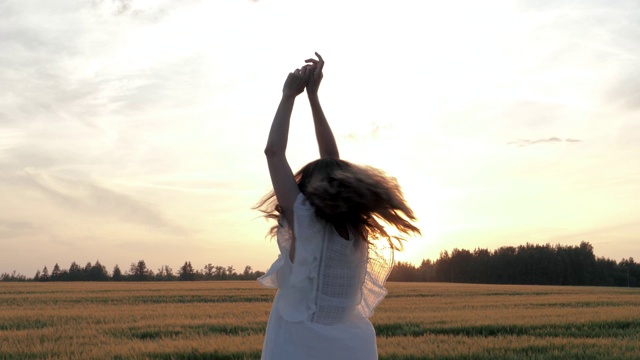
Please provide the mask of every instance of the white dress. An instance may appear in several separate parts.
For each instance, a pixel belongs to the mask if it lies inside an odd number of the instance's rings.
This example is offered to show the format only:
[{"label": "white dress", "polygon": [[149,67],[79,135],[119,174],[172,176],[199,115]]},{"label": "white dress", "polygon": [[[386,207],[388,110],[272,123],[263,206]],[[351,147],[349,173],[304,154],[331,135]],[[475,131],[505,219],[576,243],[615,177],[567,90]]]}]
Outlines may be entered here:
[{"label": "white dress", "polygon": [[368,360],[377,359],[377,348],[374,328],[368,319],[387,293],[384,284],[393,265],[393,251],[387,246],[374,246],[362,241],[345,240],[337,233],[332,225],[316,217],[314,209],[301,193],[294,204],[294,225],[296,246],[294,263],[290,262],[291,232],[283,218],[277,236],[280,255],[264,276],[257,280],[264,286],[270,288],[278,288],[267,325],[262,355],[263,360],[298,360],[331,359]]}]

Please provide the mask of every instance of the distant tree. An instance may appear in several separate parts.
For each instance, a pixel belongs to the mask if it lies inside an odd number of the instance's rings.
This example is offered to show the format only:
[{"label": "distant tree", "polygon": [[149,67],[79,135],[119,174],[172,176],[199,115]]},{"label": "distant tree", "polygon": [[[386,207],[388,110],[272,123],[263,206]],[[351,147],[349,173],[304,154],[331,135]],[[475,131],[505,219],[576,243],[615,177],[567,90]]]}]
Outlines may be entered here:
[{"label": "distant tree", "polygon": [[491,253],[486,249],[476,248],[473,253],[473,261],[470,265],[469,271],[471,272],[470,277],[471,282],[476,283],[486,283],[490,281],[491,271]]},{"label": "distant tree", "polygon": [[44,266],[42,273],[40,276],[39,280],[42,281],[49,281],[49,272],[47,268],[47,266]]},{"label": "distant tree", "polygon": [[176,277],[172,268],[167,265],[165,265],[165,277],[167,277],[169,279],[175,279]]},{"label": "distant tree", "polygon": [[60,279],[61,271],[59,265],[56,263],[51,273],[50,278],[51,281],[58,281],[62,279]]},{"label": "distant tree", "polygon": [[237,278],[237,274],[233,266],[231,265],[229,266],[227,266],[226,271],[227,275],[227,279],[232,279]]},{"label": "distant tree", "polygon": [[448,251],[444,250],[446,251],[440,253],[440,257],[436,260],[435,265],[435,273],[436,281],[443,282],[452,282],[452,276],[451,259],[449,255]]},{"label": "distant tree", "polygon": [[596,268],[594,274],[595,284],[599,285],[608,286],[615,286],[615,278],[617,271],[618,265],[615,260],[610,259],[608,258],[600,257],[596,259]]},{"label": "distant tree", "polygon": [[173,272],[173,269],[167,265],[164,265],[159,268],[157,273],[156,274],[156,279],[159,280],[165,281],[169,280],[173,280],[177,279]]},{"label": "distant tree", "polygon": [[627,286],[638,287],[640,286],[640,264],[639,264],[635,262],[633,257],[629,257],[627,260],[628,267],[627,270]]},{"label": "distant tree", "polygon": [[435,263],[430,260],[431,259],[425,259],[427,260],[423,260],[417,270],[418,274],[418,281],[426,281],[430,282],[435,281]]},{"label": "distant tree", "polygon": [[635,287],[639,286],[638,280],[640,279],[640,267],[635,261],[633,257],[629,257],[628,259],[622,259],[620,262],[618,279],[616,282],[618,286]]},{"label": "distant tree", "polygon": [[87,278],[88,281],[104,281],[108,280],[108,273],[105,266],[104,266],[97,260],[95,264],[90,267],[88,271]]},{"label": "distant tree", "polygon": [[35,274],[33,280],[36,281],[40,281],[40,277],[41,273],[39,269],[38,269]]},{"label": "distant tree", "polygon": [[69,275],[68,270],[64,269],[61,269],[58,276],[58,281],[69,281]]},{"label": "distant tree", "polygon": [[210,263],[209,263],[204,266],[204,270],[203,274],[205,279],[209,280],[213,279],[214,276],[215,266]]},{"label": "distant tree", "polygon": [[123,280],[123,275],[118,265],[116,263],[113,270],[111,279],[114,281],[119,281]]},{"label": "distant tree", "polygon": [[394,265],[389,277],[389,281],[393,281],[410,282],[419,281],[418,269],[410,263],[406,262],[398,262]]},{"label": "distant tree", "polygon": [[215,266],[214,273],[214,278],[217,280],[226,280],[227,278],[227,274],[226,269],[222,266]]},{"label": "distant tree", "polygon": [[249,280],[253,278],[253,271],[251,266],[247,265],[247,267],[246,265],[243,272],[241,275],[241,279],[245,280]]},{"label": "distant tree", "polygon": [[518,283],[517,278],[517,272],[518,264],[516,258],[517,249],[512,246],[504,246],[506,247],[501,247],[493,252],[492,256],[493,264],[491,283],[504,284],[514,284]]},{"label": "distant tree", "polygon": [[0,274],[0,281],[11,282],[22,282],[27,281],[26,275],[25,277],[24,275],[17,273],[16,269],[11,273],[4,273]]},{"label": "distant tree", "polygon": [[473,256],[469,250],[464,249],[460,249],[454,248],[451,254],[450,262],[451,270],[451,282],[471,282],[471,274],[470,270],[472,265]]},{"label": "distant tree", "polygon": [[590,243],[582,241],[577,249],[576,249],[579,266],[578,267],[578,271],[580,272],[579,281],[581,285],[594,285],[592,280],[595,276],[594,275],[596,263],[596,259],[595,255],[593,251],[593,247]]},{"label": "distant tree", "polygon": [[83,276],[82,269],[75,261],[73,261],[70,266],[68,272],[68,277],[70,281],[81,281],[83,280]]},{"label": "distant tree", "polygon": [[131,264],[130,269],[130,276],[133,280],[137,281],[141,281],[148,280],[149,276],[153,273],[147,268],[145,261],[143,260],[139,260],[137,264],[133,263]]},{"label": "distant tree", "polygon": [[190,261],[185,261],[184,265],[180,268],[178,273],[179,275],[179,279],[185,281],[191,281],[195,280],[195,275],[196,275],[193,267]]}]

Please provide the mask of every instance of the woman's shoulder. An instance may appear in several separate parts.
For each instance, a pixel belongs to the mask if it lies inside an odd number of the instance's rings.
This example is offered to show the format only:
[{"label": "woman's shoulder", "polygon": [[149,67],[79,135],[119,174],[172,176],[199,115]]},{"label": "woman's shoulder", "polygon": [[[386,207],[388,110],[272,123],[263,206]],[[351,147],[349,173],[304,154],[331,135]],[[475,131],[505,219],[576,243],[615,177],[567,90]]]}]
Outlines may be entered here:
[{"label": "woman's shoulder", "polygon": [[314,209],[307,197],[301,192],[300,192],[297,197],[294,203],[294,212],[300,210],[307,212],[309,211],[314,212]]},{"label": "woman's shoulder", "polygon": [[299,233],[301,236],[308,235],[313,235],[322,229],[327,224],[323,220],[317,217],[315,209],[304,194],[300,193],[296,199],[294,206],[294,231],[297,239]]}]

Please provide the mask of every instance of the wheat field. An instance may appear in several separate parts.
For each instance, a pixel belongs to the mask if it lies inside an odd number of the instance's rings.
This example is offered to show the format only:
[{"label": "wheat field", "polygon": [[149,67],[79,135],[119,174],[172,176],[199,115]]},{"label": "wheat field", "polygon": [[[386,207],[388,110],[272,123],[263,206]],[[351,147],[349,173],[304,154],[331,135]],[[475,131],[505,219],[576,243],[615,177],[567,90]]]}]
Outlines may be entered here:
[{"label": "wheat field", "polygon": [[[275,291],[261,288],[255,281],[224,282],[30,283],[0,283],[0,359],[259,359],[266,324]],[[640,359],[640,289],[580,287],[517,286],[428,283],[388,283],[389,294],[371,319],[376,329],[380,359]]]}]

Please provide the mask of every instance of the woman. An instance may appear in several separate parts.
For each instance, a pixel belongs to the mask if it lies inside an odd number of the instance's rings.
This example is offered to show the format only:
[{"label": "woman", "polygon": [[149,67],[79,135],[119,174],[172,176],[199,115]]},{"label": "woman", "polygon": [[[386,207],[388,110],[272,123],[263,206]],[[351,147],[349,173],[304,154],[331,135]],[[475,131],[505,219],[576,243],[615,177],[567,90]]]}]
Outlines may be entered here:
[{"label": "woman", "polygon": [[[387,293],[384,284],[393,264],[393,249],[397,250],[400,238],[390,236],[378,219],[396,227],[401,234],[421,233],[410,221],[415,220],[412,210],[407,206],[397,182],[377,169],[359,166],[340,159],[335,139],[318,100],[318,89],[323,76],[324,59],[316,52],[317,59],[308,59],[306,65],[288,75],[283,88],[283,95],[272,124],[265,152],[274,191],[266,196],[258,203],[257,208],[266,213],[266,217],[279,220],[270,232],[276,236],[281,255],[259,281],[265,287],[278,288],[266,330],[262,359],[292,360],[327,359],[371,360],[377,358],[375,331],[368,318]],[[294,175],[285,157],[290,119],[295,99],[305,88],[310,102],[321,159],[309,163]],[[382,245],[375,239],[387,239]]]}]

